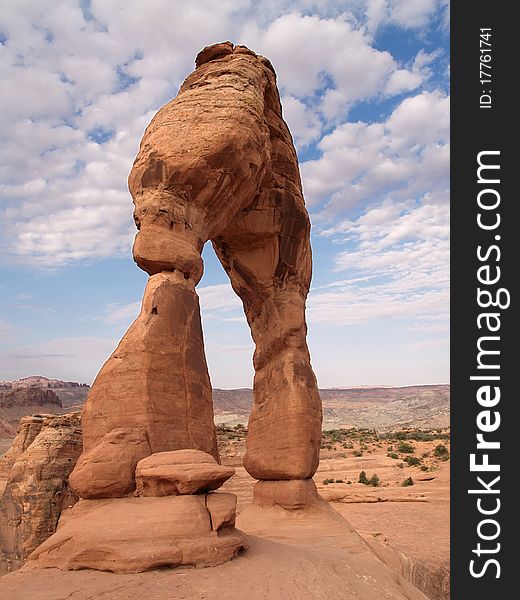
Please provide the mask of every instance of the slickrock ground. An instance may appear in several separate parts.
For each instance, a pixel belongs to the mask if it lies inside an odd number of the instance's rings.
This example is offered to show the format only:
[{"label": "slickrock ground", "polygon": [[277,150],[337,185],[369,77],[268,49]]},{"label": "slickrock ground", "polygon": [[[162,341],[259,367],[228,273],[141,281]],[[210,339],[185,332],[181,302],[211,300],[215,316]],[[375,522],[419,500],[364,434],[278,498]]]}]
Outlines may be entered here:
[{"label": "slickrock ground", "polygon": [[[388,439],[375,439],[373,432],[362,430],[343,432],[339,430],[324,435],[320,466],[314,478],[320,494],[327,499],[335,517],[325,514],[291,518],[276,509],[251,509],[253,480],[241,465],[244,451],[245,428],[220,428],[219,443],[223,465],[234,467],[237,472],[220,490],[238,495],[237,527],[246,533],[251,548],[247,553],[223,565],[204,569],[164,569],[136,575],[120,575],[86,570],[66,573],[56,569],[30,570],[26,567],[0,579],[1,600],[24,600],[29,597],[45,600],[99,600],[182,598],[188,600],[242,600],[247,586],[247,600],[368,599],[414,599],[447,600],[449,595],[449,467],[448,454],[441,451],[435,457],[435,448],[441,444],[449,450],[449,441],[445,436],[427,441],[399,440],[390,433]],[[382,485],[375,487],[358,483],[359,474],[364,469],[367,479],[377,474]],[[402,452],[401,443],[413,445],[413,452]],[[402,482],[411,476],[414,486],[402,487]],[[410,431],[410,437],[429,438],[420,432]],[[415,462],[414,458],[420,461],[420,465],[410,466],[405,461]]]}]

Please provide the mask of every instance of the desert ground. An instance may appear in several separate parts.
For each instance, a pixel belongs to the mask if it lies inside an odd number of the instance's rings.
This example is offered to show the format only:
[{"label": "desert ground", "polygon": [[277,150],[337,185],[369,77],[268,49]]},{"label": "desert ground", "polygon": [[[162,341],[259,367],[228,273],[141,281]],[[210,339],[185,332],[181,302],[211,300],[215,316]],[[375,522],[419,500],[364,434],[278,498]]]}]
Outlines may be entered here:
[{"label": "desert ground", "polygon": [[254,481],[241,465],[247,431],[243,425],[218,427],[218,440],[222,463],[236,468],[236,474],[221,489],[238,496],[237,526],[248,535],[249,551],[223,565],[202,569],[164,569],[133,575],[119,575],[94,571],[63,572],[56,569],[34,569],[27,566],[0,579],[1,597],[6,600],[20,600],[31,597],[43,600],[119,600],[132,598],[169,599],[292,599],[296,600],[337,598],[354,599],[388,598],[448,600],[449,594],[449,431],[402,430],[380,433],[365,429],[338,429],[324,432],[319,467],[314,479],[320,495],[328,502],[328,510],[289,516],[281,509],[260,510],[251,504]]}]

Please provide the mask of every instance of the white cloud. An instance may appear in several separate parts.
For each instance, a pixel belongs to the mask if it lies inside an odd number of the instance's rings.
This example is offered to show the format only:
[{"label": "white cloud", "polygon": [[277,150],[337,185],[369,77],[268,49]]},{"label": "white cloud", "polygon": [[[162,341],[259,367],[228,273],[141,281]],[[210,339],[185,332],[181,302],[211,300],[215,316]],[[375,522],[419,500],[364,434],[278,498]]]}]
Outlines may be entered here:
[{"label": "white cloud", "polygon": [[[348,14],[334,19],[321,18],[316,15],[303,15],[293,12],[276,18],[264,31],[257,26],[251,26],[246,36],[254,41],[253,46],[271,59],[278,72],[280,85],[287,95],[291,94],[301,98],[315,95],[318,90],[333,86],[341,98],[342,108],[347,108],[353,102],[377,94],[388,77],[397,66],[393,58],[388,52],[375,49],[370,45],[370,41],[362,29],[357,29],[348,19]],[[325,104],[326,115],[330,120],[337,114]],[[337,103],[333,103],[333,107],[337,110]]]},{"label": "white cloud", "polygon": [[384,123],[343,123],[317,144],[323,155],[319,158],[302,164],[302,175],[306,200],[310,206],[317,208],[325,204],[316,215],[322,220],[344,212],[357,204],[364,204],[388,197],[397,200],[415,199],[428,193],[433,194],[448,188],[449,158],[449,98],[438,92],[424,92],[403,100]]},{"label": "white cloud", "polygon": [[215,311],[227,311],[238,310],[242,311],[242,304],[240,300],[233,290],[229,283],[206,286],[197,287],[197,291],[200,299],[201,309],[204,314],[209,314]]},{"label": "white cloud", "polygon": [[418,29],[425,26],[434,13],[445,4],[445,0],[365,0],[366,4],[367,27],[370,32],[375,33],[379,27],[387,23],[399,26],[408,29]]},{"label": "white cloud", "polygon": [[438,5],[438,0],[390,0],[389,4],[390,12],[390,20],[404,27],[415,28],[421,27],[425,25],[430,16],[434,13]]},{"label": "white cloud", "polygon": [[[154,0],[145,7],[138,0],[92,1],[86,9],[77,4],[50,0],[43,12],[38,2],[25,2],[23,12],[16,4],[2,5],[2,32],[6,39],[0,46],[0,80],[3,102],[0,124],[5,139],[0,146],[1,214],[6,226],[0,247],[7,261],[32,264],[58,266],[89,259],[94,260],[128,252],[132,240],[131,201],[126,189],[126,179],[145,127],[156,110],[175,93],[184,76],[193,68],[194,55],[203,45],[224,39],[242,42],[270,57],[278,72],[286,116],[299,147],[320,139],[323,126],[342,122],[355,101],[405,91],[427,78],[427,55],[421,52],[411,67],[399,65],[388,52],[375,49],[365,31],[362,1],[354,0],[339,8],[335,2],[302,0],[270,4],[261,12],[249,0],[214,2],[202,0],[189,6],[164,0]],[[385,9],[384,20],[400,19],[415,23],[430,10],[406,9],[395,3]],[[324,191],[340,187],[329,182]]]},{"label": "white cloud", "polygon": [[127,304],[111,303],[107,305],[104,316],[101,319],[111,325],[117,324],[128,325],[138,316],[142,302],[134,302]]},{"label": "white cloud", "polygon": [[316,141],[321,135],[322,126],[319,115],[316,110],[311,109],[303,102],[291,95],[282,98],[283,114],[293,136],[296,145],[305,146],[312,142]]},{"label": "white cloud", "polygon": [[337,282],[333,289],[313,291],[309,301],[309,319],[319,323],[352,324],[387,319],[404,318],[426,333],[434,319],[437,330],[447,327],[449,310],[449,207],[447,203],[429,203],[429,196],[425,196],[416,203],[386,201],[369,209],[356,219],[340,223],[323,233],[343,241],[349,248],[336,254],[335,259],[337,271],[346,271],[354,277],[354,284],[349,280]]}]

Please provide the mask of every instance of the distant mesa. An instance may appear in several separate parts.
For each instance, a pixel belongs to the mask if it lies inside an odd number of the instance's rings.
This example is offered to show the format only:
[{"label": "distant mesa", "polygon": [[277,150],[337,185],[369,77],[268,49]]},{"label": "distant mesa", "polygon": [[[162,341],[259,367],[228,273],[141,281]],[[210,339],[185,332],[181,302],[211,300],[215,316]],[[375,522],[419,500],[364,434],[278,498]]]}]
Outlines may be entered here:
[{"label": "distant mesa", "polygon": [[[331,388],[323,388],[319,390],[323,406],[323,429],[331,429],[348,426],[385,430],[403,427],[430,428],[444,428],[450,425],[450,384],[424,384],[397,387],[387,386],[346,386]],[[17,390],[16,394],[22,394],[21,390],[37,387],[54,392],[62,402],[63,410],[57,403],[47,404],[41,410],[37,396],[17,396],[16,407],[0,413],[0,439],[13,439],[20,417],[38,412],[61,412],[81,409],[90,390],[89,384],[48,378],[41,376],[30,376],[16,381],[5,381],[0,383],[0,399],[6,391]],[[212,388],[215,423],[221,424],[246,424],[253,404],[253,390],[248,388],[224,389]],[[34,386],[28,382],[42,382]],[[24,406],[23,397],[28,402]]]},{"label": "distant mesa", "polygon": [[33,387],[55,389],[80,388],[89,388],[88,384],[69,381],[64,381],[56,379],[52,379],[42,376],[28,376],[17,380],[9,381],[0,381],[0,390],[4,389],[8,389],[31,388]]},{"label": "distant mesa", "polygon": [[44,389],[37,387],[21,387],[17,388],[7,389],[0,390],[0,408],[25,407],[29,406],[33,407],[51,405],[55,405],[60,408],[63,407],[62,402],[58,395],[51,389]]}]

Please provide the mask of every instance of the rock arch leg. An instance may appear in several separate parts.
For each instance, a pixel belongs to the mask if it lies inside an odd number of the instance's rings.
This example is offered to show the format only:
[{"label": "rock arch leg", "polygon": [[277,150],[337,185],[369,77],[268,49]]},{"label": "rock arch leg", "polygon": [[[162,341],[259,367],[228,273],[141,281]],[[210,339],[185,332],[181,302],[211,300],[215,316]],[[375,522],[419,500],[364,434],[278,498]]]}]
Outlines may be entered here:
[{"label": "rock arch leg", "polygon": [[289,187],[279,188],[271,179],[254,204],[237,215],[224,234],[212,241],[216,252],[230,278],[235,292],[240,296],[256,347],[254,358],[254,404],[250,418],[244,466],[253,477],[260,480],[298,480],[311,478],[318,467],[322,417],[321,403],[306,341],[305,303],[311,276],[311,256],[309,238],[309,221],[301,195]]}]

